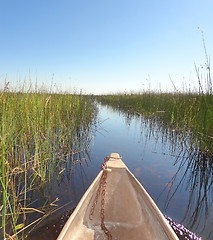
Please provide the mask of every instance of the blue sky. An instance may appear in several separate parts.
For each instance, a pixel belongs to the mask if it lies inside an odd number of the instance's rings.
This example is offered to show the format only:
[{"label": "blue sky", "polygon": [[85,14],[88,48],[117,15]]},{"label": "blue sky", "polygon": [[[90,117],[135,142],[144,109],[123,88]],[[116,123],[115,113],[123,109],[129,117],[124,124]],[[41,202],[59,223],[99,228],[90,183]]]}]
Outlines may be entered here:
[{"label": "blue sky", "polygon": [[88,93],[108,93],[124,91],[135,91],[144,89],[173,90],[170,76],[177,88],[183,89],[183,85],[194,87],[198,85],[195,71],[194,62],[198,66],[205,64],[205,54],[203,49],[201,32],[197,30],[199,26],[203,31],[209,56],[213,53],[213,0],[181,0],[177,1],[165,0],[139,0],[60,0],[0,0],[0,83],[3,84],[5,78],[13,84],[31,78],[32,83],[37,80],[39,84],[45,83],[48,88],[53,81],[59,88],[66,89],[78,88]]}]

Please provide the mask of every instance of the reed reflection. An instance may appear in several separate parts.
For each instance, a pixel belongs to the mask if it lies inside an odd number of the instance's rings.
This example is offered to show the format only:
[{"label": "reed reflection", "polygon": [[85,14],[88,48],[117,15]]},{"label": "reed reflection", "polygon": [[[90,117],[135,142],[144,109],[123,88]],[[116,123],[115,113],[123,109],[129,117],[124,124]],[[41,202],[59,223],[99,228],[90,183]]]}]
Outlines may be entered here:
[{"label": "reed reflection", "polygon": [[[62,169],[62,166],[59,168],[64,170],[60,175],[58,171],[55,171],[54,175],[51,182],[42,185],[34,191],[30,192],[29,198],[31,202],[34,202],[34,206],[43,204],[43,207],[46,201],[46,205],[44,211],[46,215],[37,212],[30,216],[29,222],[31,222],[35,219],[40,219],[40,221],[33,226],[26,237],[26,238],[31,240],[36,239],[40,239],[42,236],[42,239],[55,240],[75,207],[82,196],[90,184],[92,180],[88,175],[86,171],[87,167],[91,161],[89,152],[86,149],[84,152],[80,152],[75,155],[68,156],[63,160],[64,164]],[[55,199],[58,201],[53,201]]]},{"label": "reed reflection", "polygon": [[[167,183],[165,187],[163,187],[161,192],[156,200],[162,202],[164,207],[162,209],[164,213],[169,212],[175,216],[175,211],[179,211],[178,215],[183,217],[177,220],[189,229],[203,236],[203,239],[213,239],[213,233],[212,227],[213,221],[213,216],[212,212],[213,202],[213,156],[207,151],[201,151],[202,147],[201,148],[202,142],[198,143],[199,139],[194,136],[190,131],[183,131],[164,124],[158,117],[144,117],[135,112],[129,111],[119,111],[125,117],[127,126],[130,126],[132,121],[136,119],[140,122],[141,136],[141,144],[144,144],[144,149],[153,142],[153,138],[157,146],[160,143],[162,147],[162,155],[166,155],[169,160],[173,162],[175,172]],[[184,207],[179,210],[171,210],[177,203],[177,199],[183,199],[184,203],[183,202]],[[145,143],[142,139],[145,134]],[[184,197],[179,197],[178,195],[182,195]]]},{"label": "reed reflection", "polygon": [[[173,201],[174,196],[178,193],[181,188],[188,192],[189,195],[188,202],[185,213],[181,222],[189,228],[192,229],[198,229],[199,227],[201,233],[205,233],[209,227],[210,223],[210,219],[212,219],[211,213],[211,209],[213,205],[213,161],[212,156],[208,155],[208,153],[202,153],[195,150],[193,151],[189,151],[185,149],[178,155],[174,164],[178,166],[178,170],[168,183],[162,192],[167,191],[167,195],[165,204],[164,209],[166,210]],[[212,235],[212,231],[210,231],[206,239],[211,239]],[[178,174],[182,177],[177,181],[179,178]]]}]

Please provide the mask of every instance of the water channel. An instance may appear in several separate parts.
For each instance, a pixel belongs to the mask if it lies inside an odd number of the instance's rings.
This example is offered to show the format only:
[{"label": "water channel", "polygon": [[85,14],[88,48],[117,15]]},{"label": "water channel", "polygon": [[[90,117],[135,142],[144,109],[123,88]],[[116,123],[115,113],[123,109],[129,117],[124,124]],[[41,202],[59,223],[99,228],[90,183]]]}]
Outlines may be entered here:
[{"label": "water channel", "polygon": [[213,239],[213,167],[212,160],[207,156],[201,156],[196,151],[192,152],[187,149],[187,140],[185,143],[181,142],[180,137],[181,133],[176,130],[169,130],[161,125],[156,121],[146,119],[141,116],[135,116],[114,110],[110,107],[98,105],[99,111],[97,118],[98,123],[94,128],[92,133],[94,136],[87,151],[76,156],[74,163],[66,162],[66,166],[62,174],[55,176],[52,183],[42,187],[39,193],[35,193],[32,199],[37,199],[38,205],[46,199],[53,200],[57,198],[60,200],[55,203],[59,206],[67,205],[65,207],[51,215],[39,225],[36,231],[32,232],[30,239],[47,239],[52,240],[57,238],[58,233],[66,220],[86,190],[98,173],[104,158],[114,152],[118,153],[122,156],[122,160],[142,184],[158,206],[162,213],[170,217],[176,222],[180,223],[206,240]]}]

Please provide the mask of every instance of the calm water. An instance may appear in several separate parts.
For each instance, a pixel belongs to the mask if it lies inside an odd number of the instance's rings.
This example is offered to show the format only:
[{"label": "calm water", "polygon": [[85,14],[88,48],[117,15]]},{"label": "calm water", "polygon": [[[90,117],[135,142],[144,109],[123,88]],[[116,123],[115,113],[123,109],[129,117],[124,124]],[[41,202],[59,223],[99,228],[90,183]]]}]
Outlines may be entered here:
[{"label": "calm water", "polygon": [[[94,138],[91,142],[90,147],[86,153],[75,156],[76,161],[74,166],[67,160],[63,174],[56,175],[52,183],[41,187],[39,193],[32,193],[30,197],[37,200],[35,204],[39,205],[48,199],[50,203],[58,197],[58,206],[67,205],[49,217],[39,225],[35,232],[31,235],[30,239],[56,239],[58,233],[73,209],[77,204],[83,194],[99,172],[104,158],[113,152],[117,152],[121,155],[124,162],[131,171],[143,185],[163,213],[170,217],[175,221],[181,223],[187,228],[201,236],[205,239],[213,239],[213,167],[212,160],[205,156],[201,156],[195,150],[194,152],[188,151],[184,144],[177,138],[182,134],[175,131],[170,131],[150,120],[135,116],[130,116],[103,106],[99,106],[98,124],[94,130]],[[77,160],[81,160],[82,164]]]}]

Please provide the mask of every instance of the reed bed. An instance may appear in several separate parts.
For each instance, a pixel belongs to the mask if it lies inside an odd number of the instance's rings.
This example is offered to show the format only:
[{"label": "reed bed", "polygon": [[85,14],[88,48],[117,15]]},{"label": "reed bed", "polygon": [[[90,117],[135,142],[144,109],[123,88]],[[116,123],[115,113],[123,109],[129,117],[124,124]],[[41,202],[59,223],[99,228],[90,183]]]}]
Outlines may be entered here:
[{"label": "reed bed", "polygon": [[149,91],[151,90],[135,93],[128,93],[97,96],[96,99],[103,104],[109,105],[114,108],[125,111],[129,113],[155,118],[159,122],[165,124],[174,131],[180,131],[184,134],[181,140],[185,142],[185,137],[190,136],[190,144],[192,152],[195,150],[203,154],[209,154],[213,157],[213,88],[212,75],[210,61],[210,57],[208,57],[203,31],[199,29],[201,32],[204,50],[206,61],[204,65],[199,68],[195,65],[197,80],[199,86],[197,90],[192,91],[188,87],[188,92],[184,91],[179,91],[171,80],[174,87],[174,93],[164,93],[158,90],[156,91]]},{"label": "reed bed", "polygon": [[26,229],[26,216],[32,212],[43,211],[43,208],[37,209],[29,208],[27,204],[27,199],[28,193],[38,185],[51,179],[53,171],[58,168],[60,174],[60,162],[64,159],[66,159],[66,155],[72,156],[76,153],[84,151],[88,146],[91,139],[90,130],[91,124],[95,116],[95,110],[92,98],[78,94],[58,93],[58,94],[39,91],[37,90],[33,92],[10,91],[7,86],[0,92],[0,214],[1,220],[0,237],[11,239],[19,239],[18,232]]},{"label": "reed bed", "polygon": [[160,93],[148,91],[149,92],[135,93],[97,96],[97,100],[104,104],[109,105],[114,108],[126,111],[126,112],[151,118],[157,119],[161,124],[165,124],[174,131],[181,131],[184,133],[191,135],[191,146],[199,151],[213,155],[213,97],[212,93],[178,93],[180,92],[172,93]]}]

